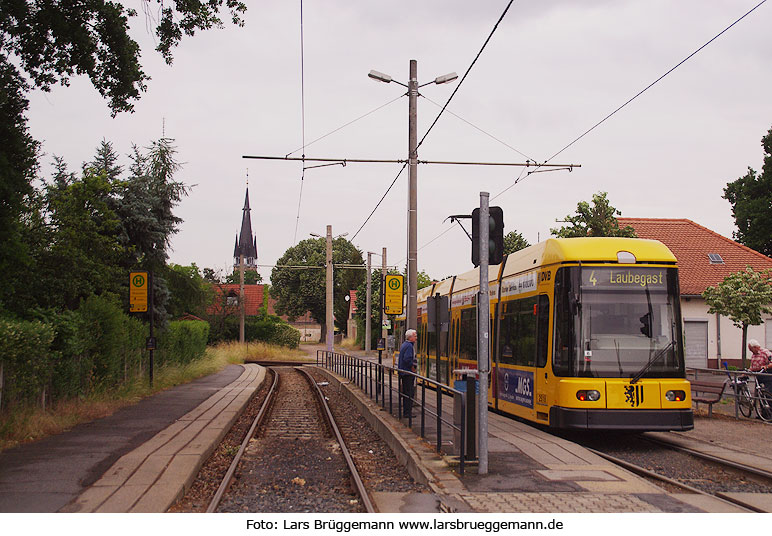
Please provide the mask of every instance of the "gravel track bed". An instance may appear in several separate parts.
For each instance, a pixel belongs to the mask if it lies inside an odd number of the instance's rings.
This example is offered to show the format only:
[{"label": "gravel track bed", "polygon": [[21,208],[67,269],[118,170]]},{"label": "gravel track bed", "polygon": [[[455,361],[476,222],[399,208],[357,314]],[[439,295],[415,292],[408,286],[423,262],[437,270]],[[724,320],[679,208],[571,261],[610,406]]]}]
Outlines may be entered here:
[{"label": "gravel track bed", "polygon": [[[339,428],[362,479],[367,489],[372,492],[432,492],[428,486],[416,482],[408,474],[406,468],[400,463],[387,443],[378,435],[350,401],[341,393],[339,387],[331,385],[320,385]],[[326,376],[319,371],[309,370],[318,383],[327,383]]]},{"label": "gravel track bed", "polygon": [[772,483],[762,478],[731,468],[664,447],[645,440],[642,436],[636,435],[604,434],[602,438],[577,435],[563,436],[582,445],[583,445],[626,461],[708,493],[725,492],[741,492],[772,493]]},{"label": "gravel track bed", "polygon": [[260,409],[266,397],[273,380],[272,373],[268,372],[264,381],[239,418],[220,444],[204,464],[198,474],[196,479],[186,494],[169,508],[168,512],[205,512],[227,471]]},{"label": "gravel track bed", "polygon": [[218,512],[363,512],[364,508],[351,485],[350,475],[339,446],[325,423],[319,406],[308,382],[299,372],[289,368],[276,368],[280,375],[279,391],[266,421],[248,447],[236,473],[233,484],[221,503]]}]

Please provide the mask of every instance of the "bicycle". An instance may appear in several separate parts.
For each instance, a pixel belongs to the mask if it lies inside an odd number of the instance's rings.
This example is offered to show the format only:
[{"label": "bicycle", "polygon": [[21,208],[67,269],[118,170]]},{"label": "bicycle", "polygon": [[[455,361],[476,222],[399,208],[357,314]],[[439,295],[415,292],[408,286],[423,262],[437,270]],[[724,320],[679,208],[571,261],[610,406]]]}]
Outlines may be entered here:
[{"label": "bicycle", "polygon": [[[731,384],[736,397],[740,413],[746,418],[750,418],[753,412],[764,422],[768,422],[772,421],[772,393],[767,390],[759,381],[757,375],[744,375],[728,380]],[[752,380],[753,384],[753,395],[749,384]]]}]

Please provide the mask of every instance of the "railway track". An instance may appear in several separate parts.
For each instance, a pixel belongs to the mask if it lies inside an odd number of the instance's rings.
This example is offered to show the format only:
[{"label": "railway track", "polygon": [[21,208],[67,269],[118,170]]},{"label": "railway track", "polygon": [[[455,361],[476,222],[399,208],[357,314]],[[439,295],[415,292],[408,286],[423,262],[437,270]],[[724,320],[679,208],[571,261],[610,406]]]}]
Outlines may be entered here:
[{"label": "railway track", "polygon": [[745,493],[761,493],[772,494],[772,473],[758,468],[735,462],[690,449],[660,437],[656,438],[641,434],[633,436],[620,436],[606,441],[573,439],[598,455],[643,477],[663,483],[666,488],[691,493],[711,496],[749,511],[758,512],[767,512],[738,495]]},{"label": "railway track", "polygon": [[325,399],[314,379],[303,368],[271,367],[274,379],[268,395],[212,500],[206,512],[227,511],[235,512],[242,511],[282,512],[303,511],[375,512],[374,508]]}]

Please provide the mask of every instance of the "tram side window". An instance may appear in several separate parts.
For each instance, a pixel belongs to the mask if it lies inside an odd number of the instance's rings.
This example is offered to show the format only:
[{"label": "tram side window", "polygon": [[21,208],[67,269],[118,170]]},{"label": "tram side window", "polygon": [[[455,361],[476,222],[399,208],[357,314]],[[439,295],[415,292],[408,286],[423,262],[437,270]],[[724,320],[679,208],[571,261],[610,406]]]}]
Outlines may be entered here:
[{"label": "tram side window", "polygon": [[545,367],[547,362],[548,354],[548,342],[549,320],[550,315],[549,306],[549,299],[547,295],[540,295],[538,301],[538,317],[537,321],[538,325],[537,333],[538,331],[536,367]]},{"label": "tram side window", "polygon": [[473,360],[477,360],[477,338],[476,315],[476,307],[472,307],[461,311],[460,325],[459,354],[459,359]]},{"label": "tram side window", "polygon": [[507,302],[504,307],[504,311],[501,318],[500,357],[502,363],[524,366],[531,366],[535,365],[536,347],[537,323],[536,296]]}]

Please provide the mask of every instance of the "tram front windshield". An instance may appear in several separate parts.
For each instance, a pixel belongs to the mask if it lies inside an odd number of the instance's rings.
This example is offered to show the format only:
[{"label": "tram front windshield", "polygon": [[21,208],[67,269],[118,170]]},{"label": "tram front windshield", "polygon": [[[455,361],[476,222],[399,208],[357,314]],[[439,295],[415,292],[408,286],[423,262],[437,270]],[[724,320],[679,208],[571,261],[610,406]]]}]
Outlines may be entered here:
[{"label": "tram front windshield", "polygon": [[632,267],[572,267],[561,269],[556,284],[555,359],[553,364],[556,374],[568,376],[633,378],[638,376],[647,377],[674,377],[683,375],[683,354],[680,333],[680,312],[678,298],[676,269]]}]

